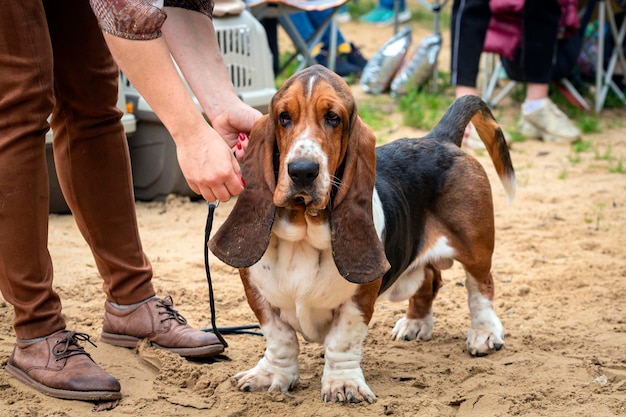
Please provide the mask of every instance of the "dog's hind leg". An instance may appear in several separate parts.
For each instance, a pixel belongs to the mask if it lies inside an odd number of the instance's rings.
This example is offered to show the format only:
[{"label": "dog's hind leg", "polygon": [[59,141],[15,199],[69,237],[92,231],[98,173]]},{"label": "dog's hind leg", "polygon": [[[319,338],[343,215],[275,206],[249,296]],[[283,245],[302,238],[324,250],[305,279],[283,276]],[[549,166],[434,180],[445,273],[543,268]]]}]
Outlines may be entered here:
[{"label": "dog's hind leg", "polygon": [[463,265],[466,275],[466,288],[468,292],[468,302],[471,318],[471,326],[467,336],[467,350],[473,356],[483,356],[495,350],[501,349],[504,344],[503,327],[494,310],[493,302],[494,294],[494,283],[491,273],[491,267],[495,244],[495,227],[491,189],[487,175],[481,165],[474,158],[458,158],[450,172],[441,199],[437,202],[442,219],[450,246],[454,248],[454,259]]},{"label": "dog's hind leg", "polygon": [[504,334],[503,327],[493,308],[493,300],[494,288],[492,276],[490,272],[473,273],[468,267],[465,267],[466,275],[466,286],[468,293],[468,301],[471,317],[471,326],[467,336],[467,346],[468,352],[473,356],[484,356],[495,350],[500,350],[504,345]]},{"label": "dog's hind leg", "polygon": [[393,340],[403,340],[408,341],[418,339],[426,341],[431,339],[434,325],[433,312],[432,305],[438,291],[442,284],[441,273],[439,269],[429,264],[424,267],[424,278],[421,286],[409,300],[408,307],[405,316],[397,321],[392,331],[391,336]]}]

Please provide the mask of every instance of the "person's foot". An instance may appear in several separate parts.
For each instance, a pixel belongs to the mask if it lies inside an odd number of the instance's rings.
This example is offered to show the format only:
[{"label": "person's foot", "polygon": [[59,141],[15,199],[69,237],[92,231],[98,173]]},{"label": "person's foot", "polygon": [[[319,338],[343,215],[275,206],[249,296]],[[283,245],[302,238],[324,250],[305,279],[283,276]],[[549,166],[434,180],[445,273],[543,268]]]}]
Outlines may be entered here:
[{"label": "person's foot", "polygon": [[340,11],[336,13],[335,18],[337,23],[346,23],[350,22],[352,18],[351,17],[350,13],[346,10],[345,11],[341,10]]},{"label": "person's foot", "polygon": [[546,142],[560,142],[571,143],[580,139],[581,132],[573,123],[549,98],[544,98],[539,108],[527,114],[523,113],[518,126],[519,133],[528,138],[538,138]]},{"label": "person's foot", "polygon": [[79,341],[86,341],[94,345],[87,334],[61,330],[46,337],[27,342],[18,341],[7,362],[6,371],[25,384],[47,395],[63,399],[93,401],[111,401],[121,399],[120,385],[118,381],[107,373],[95,363],[87,352],[79,345]]},{"label": "person's foot", "polygon": [[[338,54],[335,60],[335,65],[334,72],[343,77],[361,74],[362,69],[355,65],[347,61],[345,54]],[[324,49],[314,58],[317,63],[328,68],[328,51]]]},{"label": "person's foot", "polygon": [[[394,24],[395,20],[394,15],[394,11],[390,9],[378,6],[362,16],[358,19],[362,22],[368,23],[375,24],[379,26],[389,26]],[[398,23],[404,23],[410,20],[412,15],[411,11],[407,9],[399,11],[397,19]]]},{"label": "person's foot", "polygon": [[188,325],[186,319],[174,308],[172,298],[169,296],[163,299],[154,297],[135,307],[131,308],[117,307],[110,302],[105,302],[105,310],[101,340],[106,343],[117,346],[133,348],[143,339],[148,339],[154,346],[180,355],[184,357],[209,357],[223,352],[225,347],[213,333],[197,330]]},{"label": "person's foot", "polygon": [[362,72],[368,62],[368,61],[362,54],[359,48],[352,43],[350,43],[350,52],[344,55],[347,62],[359,68],[360,72]]}]

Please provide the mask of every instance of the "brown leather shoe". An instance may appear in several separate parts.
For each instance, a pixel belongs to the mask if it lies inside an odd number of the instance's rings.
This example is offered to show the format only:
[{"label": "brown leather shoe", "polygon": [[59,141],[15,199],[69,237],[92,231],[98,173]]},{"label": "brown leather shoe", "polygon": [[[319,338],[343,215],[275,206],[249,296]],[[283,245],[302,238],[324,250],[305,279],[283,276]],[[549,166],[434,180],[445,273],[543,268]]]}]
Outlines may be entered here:
[{"label": "brown leather shoe", "polygon": [[126,310],[114,307],[110,302],[105,302],[105,311],[101,341],[117,346],[134,348],[143,339],[148,339],[156,347],[176,353],[184,357],[206,357],[215,355],[224,351],[224,347],[215,334],[194,329],[188,325],[186,319],[174,308],[172,298],[169,296],[164,299],[155,298],[148,301],[135,308]]},{"label": "brown leather shoe", "polygon": [[18,342],[8,360],[6,367],[6,371],[24,383],[50,396],[64,399],[94,401],[109,401],[121,399],[120,385],[118,381],[103,370],[93,361],[88,353],[79,345],[77,341],[86,341],[95,346],[87,334],[64,330],[56,332],[42,340],[34,342]]}]

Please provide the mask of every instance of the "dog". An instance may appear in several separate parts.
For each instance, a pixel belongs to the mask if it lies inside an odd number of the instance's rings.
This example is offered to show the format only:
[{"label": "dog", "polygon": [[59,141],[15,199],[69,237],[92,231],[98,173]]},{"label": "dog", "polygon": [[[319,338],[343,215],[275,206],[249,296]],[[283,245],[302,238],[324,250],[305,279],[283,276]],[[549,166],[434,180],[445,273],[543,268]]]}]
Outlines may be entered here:
[{"label": "dog", "polygon": [[510,199],[515,193],[515,173],[504,136],[487,105],[479,97],[467,96],[455,101],[429,135],[418,139],[400,139],[378,147],[373,131],[360,119],[352,92],[343,79],[321,65],[314,65],[293,75],[273,97],[268,114],[261,117],[251,131],[249,148],[241,167],[247,184],[227,219],[209,242],[210,251],[225,263],[238,268],[247,299],[267,340],[265,354],[254,368],[234,375],[235,384],[243,391],[288,391],[299,381],[297,332],[306,340],[323,344],[325,361],[321,392],[323,402],[376,402],[376,396],[367,385],[361,368],[362,348],[378,297],[386,296],[393,301],[409,300],[407,312],[392,329],[393,340],[431,339],[433,327],[432,302],[441,284],[441,270],[450,267],[455,259],[465,267],[471,325],[466,341],[469,354],[479,357],[504,347],[503,327],[493,308],[494,285],[490,270],[495,239],[492,195],[488,177],[479,162],[460,148],[465,128],[471,120],[484,142]]}]

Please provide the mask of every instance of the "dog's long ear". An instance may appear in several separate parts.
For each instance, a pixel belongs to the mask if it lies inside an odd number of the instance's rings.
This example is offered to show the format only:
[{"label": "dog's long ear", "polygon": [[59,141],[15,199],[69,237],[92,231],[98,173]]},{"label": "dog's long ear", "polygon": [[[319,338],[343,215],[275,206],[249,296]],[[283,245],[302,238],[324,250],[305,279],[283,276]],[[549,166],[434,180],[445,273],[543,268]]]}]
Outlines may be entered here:
[{"label": "dog's long ear", "polygon": [[353,114],[347,139],[348,143],[343,165],[343,174],[340,179],[341,183],[333,201],[330,217],[333,256],[337,267],[342,276],[350,282],[361,284],[371,282],[383,276],[390,266],[385,255],[384,249],[375,229],[372,208],[372,197],[375,181],[376,154],[375,154],[376,138],[369,126],[362,122],[355,109]]},{"label": "dog's long ear", "polygon": [[245,190],[238,198],[229,216],[210,241],[209,246],[214,255],[227,264],[237,268],[244,268],[255,264],[263,255],[269,243],[271,230],[275,212],[275,207],[273,203],[273,194],[276,184],[273,158],[275,142],[275,132],[273,122],[266,114],[255,123],[250,135],[250,142],[242,166],[242,171],[246,184]]}]

